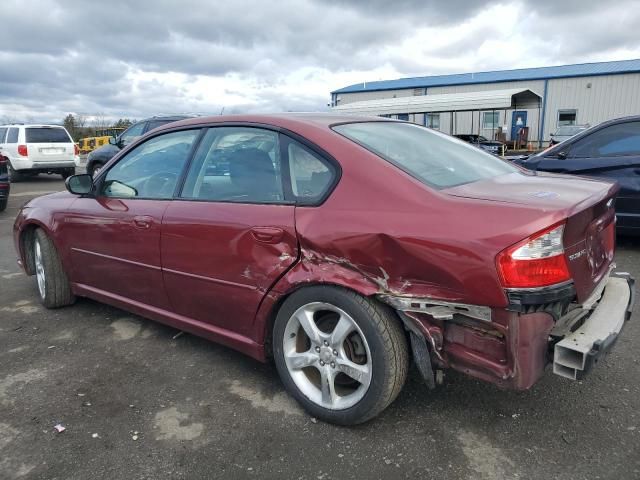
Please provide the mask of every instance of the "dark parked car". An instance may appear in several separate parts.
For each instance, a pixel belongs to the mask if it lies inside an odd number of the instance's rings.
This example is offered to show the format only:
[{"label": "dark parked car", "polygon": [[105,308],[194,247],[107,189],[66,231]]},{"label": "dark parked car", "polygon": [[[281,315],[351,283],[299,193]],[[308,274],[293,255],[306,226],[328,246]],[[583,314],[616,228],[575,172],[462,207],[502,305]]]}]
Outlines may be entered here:
[{"label": "dark parked car", "polygon": [[456,134],[455,137],[472,144],[490,153],[497,155],[504,155],[506,147],[502,142],[496,141],[492,141],[487,139],[483,136],[474,134]]},{"label": "dark parked car", "polygon": [[620,191],[616,200],[617,228],[620,233],[633,234],[640,234],[640,116],[632,116],[605,122],[582,132],[549,149],[527,158],[516,159],[515,162],[526,168],[541,171],[574,174],[617,181],[620,186]]},{"label": "dark parked car", "polygon": [[363,423],[385,409],[401,391],[412,358],[431,389],[442,376],[436,372],[451,368],[507,388],[528,389],[542,376],[547,363],[562,377],[579,380],[614,343],[632,309],[631,278],[611,273],[615,245],[613,200],[618,189],[615,183],[542,173],[533,174],[441,133],[413,124],[384,119],[313,114],[197,118],[163,126],[124,149],[96,177],[77,175],[67,179],[67,191],[40,197],[27,203],[17,216],[13,232],[20,263],[28,274],[36,276],[40,299],[47,308],[70,306],[76,296],[90,297],[227,345],[262,361],[273,358],[285,387],[312,415],[339,424]]},{"label": "dark parked car", "polygon": [[156,128],[165,124],[193,117],[191,115],[173,115],[169,116],[156,116],[143,120],[132,125],[114,139],[110,139],[110,143],[102,146],[88,154],[86,168],[89,175],[96,175],[105,164],[116,154],[122,149],[134,141],[139,137]]},{"label": "dark parked car", "polygon": [[9,162],[7,157],[0,154],[0,212],[4,211],[7,207],[10,190],[10,185],[8,168]]},{"label": "dark parked car", "polygon": [[560,143],[582,132],[590,127],[583,125],[574,125],[572,126],[560,126],[556,131],[550,135],[550,146]]}]

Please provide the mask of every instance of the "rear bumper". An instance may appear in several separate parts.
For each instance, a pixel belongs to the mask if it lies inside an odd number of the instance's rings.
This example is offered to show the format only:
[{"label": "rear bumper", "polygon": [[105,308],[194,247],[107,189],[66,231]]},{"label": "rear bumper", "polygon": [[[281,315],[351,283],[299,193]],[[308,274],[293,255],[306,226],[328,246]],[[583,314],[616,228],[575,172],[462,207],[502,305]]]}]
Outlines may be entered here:
[{"label": "rear bumper", "polygon": [[74,160],[44,162],[40,161],[32,161],[27,158],[15,159],[15,158],[11,160],[12,167],[17,171],[27,170],[34,171],[34,170],[44,172],[54,170],[60,170],[68,168],[75,168],[76,164]]},{"label": "rear bumper", "polygon": [[580,327],[566,336],[554,346],[553,372],[560,376],[574,380],[583,378],[592,368],[614,345],[626,321],[630,318],[635,299],[634,280],[631,276],[614,276],[610,277],[599,301],[585,321]]}]

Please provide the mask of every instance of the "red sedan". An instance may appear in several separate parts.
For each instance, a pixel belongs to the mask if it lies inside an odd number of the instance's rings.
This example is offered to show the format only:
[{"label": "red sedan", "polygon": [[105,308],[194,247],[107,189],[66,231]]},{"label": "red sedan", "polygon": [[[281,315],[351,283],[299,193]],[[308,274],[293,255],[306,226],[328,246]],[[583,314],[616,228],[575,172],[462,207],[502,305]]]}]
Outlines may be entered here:
[{"label": "red sedan", "polygon": [[615,242],[614,183],[523,170],[456,139],[413,124],[377,118],[342,117],[320,114],[292,114],[268,116],[225,116],[184,120],[152,131],[116,155],[94,179],[85,174],[68,178],[68,191],[41,197],[26,204],[15,221],[15,243],[24,271],[36,277],[40,298],[47,308],[70,306],[77,295],[98,300],[229,346],[262,361],[273,358],[286,389],[313,415],[334,423],[355,424],[373,418],[394,400],[404,384],[410,359],[433,388],[448,367],[507,388],[528,389],[551,363],[555,374],[580,379],[614,343],[633,306],[632,279],[612,272]]}]

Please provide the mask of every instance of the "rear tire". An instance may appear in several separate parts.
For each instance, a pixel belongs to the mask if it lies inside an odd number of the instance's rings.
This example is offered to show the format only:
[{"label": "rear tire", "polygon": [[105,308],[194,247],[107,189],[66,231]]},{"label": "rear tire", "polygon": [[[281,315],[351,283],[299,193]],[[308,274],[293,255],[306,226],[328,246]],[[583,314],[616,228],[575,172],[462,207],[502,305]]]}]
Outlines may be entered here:
[{"label": "rear tire", "polygon": [[8,198],[6,198],[0,200],[0,212],[6,210],[8,203]]},{"label": "rear tire", "polygon": [[352,425],[362,423],[376,416],[395,400],[406,380],[409,362],[407,339],[399,321],[387,307],[349,290],[332,286],[314,286],[299,290],[286,299],[276,317],[273,333],[273,348],[276,367],[287,390],[310,414],[327,422],[343,425]]},{"label": "rear tire", "polygon": [[75,174],[75,169],[67,169],[61,173],[63,180],[65,180],[69,177]]},{"label": "rear tire", "polygon": [[68,278],[63,268],[57,251],[53,243],[47,234],[41,229],[37,229],[34,235],[32,244],[35,268],[39,294],[42,304],[47,308],[57,308],[73,304],[76,299],[72,292]]}]

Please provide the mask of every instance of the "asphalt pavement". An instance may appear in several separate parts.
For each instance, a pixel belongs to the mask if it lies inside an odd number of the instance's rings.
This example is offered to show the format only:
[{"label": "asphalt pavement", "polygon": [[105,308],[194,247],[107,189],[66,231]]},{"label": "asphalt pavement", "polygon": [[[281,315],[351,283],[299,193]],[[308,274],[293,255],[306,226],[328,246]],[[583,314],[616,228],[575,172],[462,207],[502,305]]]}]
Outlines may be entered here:
[{"label": "asphalt pavement", "polygon": [[[59,177],[42,175],[27,182],[13,184],[8,210],[0,214],[0,479],[201,479],[230,478],[329,479],[425,478],[454,479],[640,479],[640,318],[635,312],[612,353],[583,381],[574,382],[555,376],[550,372],[528,392],[510,392],[455,373],[447,373],[444,385],[433,391],[426,390],[414,368],[400,397],[378,418],[354,429],[323,424],[304,413],[285,393],[273,365],[260,363],[231,350],[94,301],[79,299],[73,307],[47,311],[39,303],[35,278],[26,276],[17,266],[12,237],[12,224],[19,206],[34,196],[65,188]],[[640,240],[621,238],[616,259],[619,269],[640,277]],[[54,427],[58,424],[66,429],[59,434]]]}]

